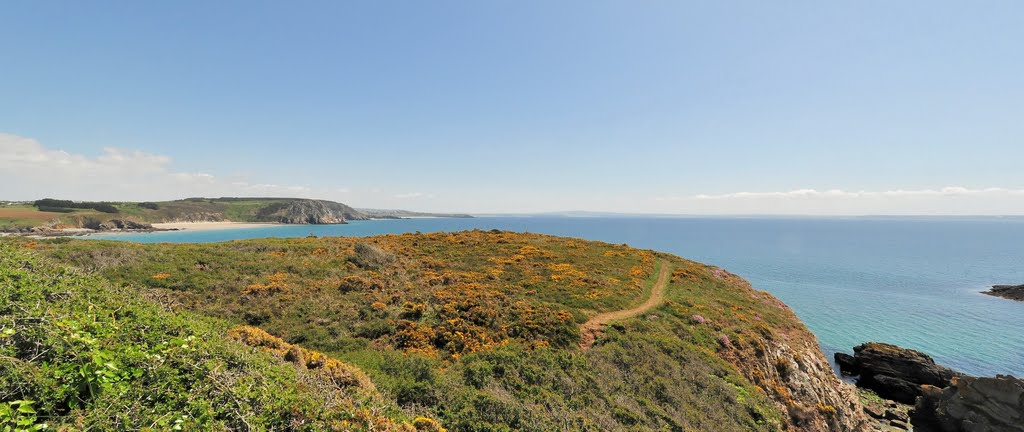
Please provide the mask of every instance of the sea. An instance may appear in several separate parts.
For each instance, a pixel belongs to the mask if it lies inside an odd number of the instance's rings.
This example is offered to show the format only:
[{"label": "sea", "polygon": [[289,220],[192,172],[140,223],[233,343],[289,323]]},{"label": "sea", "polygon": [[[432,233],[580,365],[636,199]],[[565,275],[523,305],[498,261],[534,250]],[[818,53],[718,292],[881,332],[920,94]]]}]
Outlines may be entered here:
[{"label": "sea", "polygon": [[108,234],[95,235],[90,238],[143,242],[215,242],[262,237],[365,236],[392,233],[453,231],[476,229],[496,229],[576,237],[668,252],[693,260],[720,266],[749,280],[755,288],[768,291],[785,302],[816,335],[825,353],[852,352],[853,346],[869,341],[887,342],[923,351],[942,364],[972,375],[1010,374],[1024,377],[1024,303],[980,294],[993,284],[1024,284],[1024,218],[973,218],[857,217],[853,218],[693,217],[582,217],[534,216],[522,217],[433,218],[357,221],[342,225],[277,225],[248,229]]}]

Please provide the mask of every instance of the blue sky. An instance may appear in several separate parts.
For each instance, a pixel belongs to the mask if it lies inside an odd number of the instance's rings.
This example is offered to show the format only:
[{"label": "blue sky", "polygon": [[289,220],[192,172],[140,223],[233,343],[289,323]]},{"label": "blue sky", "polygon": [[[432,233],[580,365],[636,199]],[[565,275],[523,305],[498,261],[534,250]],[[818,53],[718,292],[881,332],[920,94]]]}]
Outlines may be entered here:
[{"label": "blue sky", "polygon": [[686,2],[679,1],[195,2],[52,2],[7,2],[0,17],[0,198],[163,199],[199,195],[294,195],[335,199],[358,206],[485,212],[587,210],[683,213],[920,214],[1024,214],[1024,44],[1024,3],[1014,1]]}]

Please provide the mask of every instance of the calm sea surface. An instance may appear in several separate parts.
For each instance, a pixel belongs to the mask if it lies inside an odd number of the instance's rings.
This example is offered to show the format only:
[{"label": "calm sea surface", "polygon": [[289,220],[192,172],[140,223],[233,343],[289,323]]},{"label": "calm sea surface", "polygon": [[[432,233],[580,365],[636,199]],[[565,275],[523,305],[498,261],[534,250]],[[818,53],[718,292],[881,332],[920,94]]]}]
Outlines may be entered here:
[{"label": "calm sea surface", "polygon": [[578,237],[664,251],[725,268],[748,279],[756,288],[768,291],[789,304],[818,338],[829,355],[836,350],[851,351],[852,346],[867,341],[884,341],[925,351],[940,363],[971,374],[991,375],[998,373],[1024,376],[1024,304],[977,293],[992,284],[1024,284],[1024,219],[896,219],[852,218],[848,219],[668,218],[483,217],[471,219],[420,219],[356,221],[346,225],[299,226],[295,225],[232,230],[98,235],[93,237],[141,242],[213,242],[247,238],[321,236],[367,236],[388,233],[450,231],[473,229],[499,229]]}]

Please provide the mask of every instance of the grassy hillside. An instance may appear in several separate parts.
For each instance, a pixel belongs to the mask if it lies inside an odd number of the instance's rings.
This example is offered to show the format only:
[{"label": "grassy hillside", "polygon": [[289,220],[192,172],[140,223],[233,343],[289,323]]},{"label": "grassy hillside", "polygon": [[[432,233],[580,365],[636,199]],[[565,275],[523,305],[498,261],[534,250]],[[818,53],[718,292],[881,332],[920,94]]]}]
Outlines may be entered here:
[{"label": "grassy hillside", "polygon": [[[369,216],[343,204],[327,201],[287,198],[191,198],[182,200],[158,202],[125,202],[99,203],[77,202],[65,208],[53,205],[10,205],[0,207],[0,231],[11,231],[43,226],[58,228],[94,228],[104,222],[115,219],[143,223],[152,223],[182,221],[284,222],[289,223],[334,223],[339,221],[365,219]],[[317,221],[307,222],[304,216],[314,216]],[[109,210],[105,211],[85,207],[90,205]]]},{"label": "grassy hillside", "polygon": [[[46,211],[41,211],[32,205],[20,204],[14,205],[6,205],[0,206],[0,231],[11,230],[21,228],[29,228],[46,224],[48,221],[57,219],[69,215],[66,213],[62,213]],[[90,209],[87,213],[91,214],[98,213]]]},{"label": "grassy hillside", "polygon": [[170,312],[149,301],[138,300],[135,290],[111,287],[101,278],[39,259],[25,247],[0,242],[0,430],[311,430],[415,430],[400,412],[376,393],[373,385],[360,370],[306,349],[301,351],[303,361],[276,355],[274,350],[246,339],[256,348],[226,338],[228,326],[224,321],[197,316],[187,312]]},{"label": "grassy hillside", "polygon": [[[63,239],[19,244],[69,264],[88,269],[173,311],[189,311],[230,322],[238,334],[260,334],[321,352],[364,369],[382,395],[399,406],[406,416],[435,417],[451,430],[802,430],[856,430],[862,422],[856,397],[832,374],[813,337],[782,303],[725,271],[664,254],[616,245],[547,236],[491,231],[455,233],[391,235],[368,238],[261,239],[214,244],[152,245]],[[580,325],[595,314],[638,306],[647,298],[658,266],[669,266],[673,274],[663,303],[647,313],[611,324],[590,350],[580,349]]]}]

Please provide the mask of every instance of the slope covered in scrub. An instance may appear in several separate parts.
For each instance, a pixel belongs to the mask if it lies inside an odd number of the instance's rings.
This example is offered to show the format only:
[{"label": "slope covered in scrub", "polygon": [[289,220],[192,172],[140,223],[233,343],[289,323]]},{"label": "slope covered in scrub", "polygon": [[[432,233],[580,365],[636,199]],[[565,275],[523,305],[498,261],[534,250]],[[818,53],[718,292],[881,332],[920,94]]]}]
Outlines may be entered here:
[{"label": "slope covered in scrub", "polygon": [[[661,253],[575,239],[497,231],[470,231],[455,233],[389,235],[365,238],[260,239],[211,244],[140,244],[85,240],[15,241],[51,257],[94,272],[173,311],[188,311],[242,326],[234,334],[257,339],[280,338],[261,349],[287,354],[285,346],[297,345],[355,365],[366,372],[383,396],[398,406],[406,417],[434,417],[452,431],[518,430],[862,430],[864,423],[857,397],[831,371],[814,338],[785,305],[724,270]],[[651,288],[663,268],[671,274],[657,307],[612,322],[583,350],[580,326],[598,314],[633,309],[651,298]]]},{"label": "slope covered in scrub", "polygon": [[344,365],[349,380],[340,380],[315,368],[299,367],[257,349],[223,338],[227,326],[221,321],[183,312],[169,312],[148,301],[140,301],[135,290],[110,286],[106,281],[83,271],[49,263],[26,251],[24,246],[0,242],[0,429],[9,426],[37,430],[115,430],[414,430],[411,424],[393,420],[405,417],[380,397],[358,369]]}]

